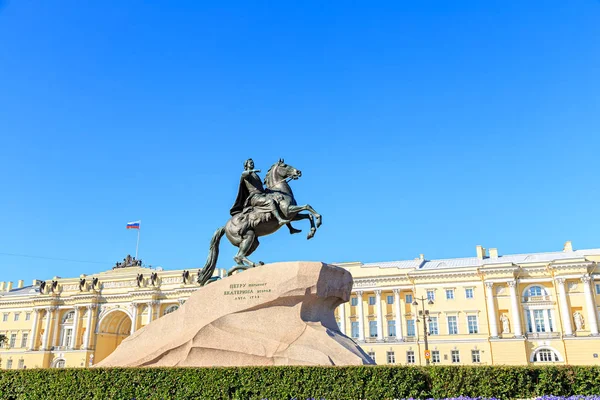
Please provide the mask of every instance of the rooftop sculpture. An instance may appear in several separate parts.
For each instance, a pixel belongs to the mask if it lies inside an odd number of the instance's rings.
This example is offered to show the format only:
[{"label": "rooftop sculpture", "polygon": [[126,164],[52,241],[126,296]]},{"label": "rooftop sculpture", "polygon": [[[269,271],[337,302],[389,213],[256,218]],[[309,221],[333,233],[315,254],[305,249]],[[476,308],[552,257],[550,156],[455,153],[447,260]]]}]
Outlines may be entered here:
[{"label": "rooftop sculpture", "polygon": [[116,262],[115,266],[112,268],[115,269],[124,268],[138,266],[142,266],[142,260],[140,259],[138,260],[130,255],[127,255],[123,260],[123,262]]}]

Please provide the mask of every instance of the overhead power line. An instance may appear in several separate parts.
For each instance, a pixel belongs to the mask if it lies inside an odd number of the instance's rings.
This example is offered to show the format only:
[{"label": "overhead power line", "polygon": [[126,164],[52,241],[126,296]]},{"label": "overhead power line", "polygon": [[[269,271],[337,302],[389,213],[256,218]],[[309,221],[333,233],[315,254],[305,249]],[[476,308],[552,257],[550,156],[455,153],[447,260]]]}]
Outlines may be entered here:
[{"label": "overhead power line", "polygon": [[92,264],[98,264],[109,265],[113,263],[108,262],[90,261],[70,259],[64,258],[60,258],[41,256],[23,254],[11,253],[0,252],[0,255],[18,257],[40,259],[58,261],[72,262]]}]

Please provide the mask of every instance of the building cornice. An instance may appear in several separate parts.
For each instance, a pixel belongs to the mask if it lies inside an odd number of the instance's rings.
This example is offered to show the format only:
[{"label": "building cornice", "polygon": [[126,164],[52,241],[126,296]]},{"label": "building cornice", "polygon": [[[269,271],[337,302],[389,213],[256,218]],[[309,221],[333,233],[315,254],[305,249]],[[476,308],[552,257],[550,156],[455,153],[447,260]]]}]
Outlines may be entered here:
[{"label": "building cornice", "polygon": [[478,277],[478,273],[477,269],[471,268],[463,270],[456,269],[448,270],[431,270],[408,272],[408,277],[415,280],[437,280],[447,278],[467,278]]},{"label": "building cornice", "polygon": [[382,285],[389,286],[404,286],[411,287],[410,282],[403,276],[382,276],[384,277],[360,278],[355,278],[353,282],[353,289],[364,288],[378,288]]}]

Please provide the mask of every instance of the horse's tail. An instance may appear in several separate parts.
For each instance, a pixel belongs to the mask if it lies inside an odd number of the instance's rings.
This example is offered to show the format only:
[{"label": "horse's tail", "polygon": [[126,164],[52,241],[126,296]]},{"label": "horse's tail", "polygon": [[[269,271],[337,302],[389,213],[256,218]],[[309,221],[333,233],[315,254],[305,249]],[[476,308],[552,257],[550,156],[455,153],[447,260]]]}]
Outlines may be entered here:
[{"label": "horse's tail", "polygon": [[197,281],[203,287],[212,276],[217,263],[219,252],[219,245],[221,239],[225,233],[225,225],[216,230],[211,240],[209,248],[209,254],[206,261],[205,265],[199,273]]}]

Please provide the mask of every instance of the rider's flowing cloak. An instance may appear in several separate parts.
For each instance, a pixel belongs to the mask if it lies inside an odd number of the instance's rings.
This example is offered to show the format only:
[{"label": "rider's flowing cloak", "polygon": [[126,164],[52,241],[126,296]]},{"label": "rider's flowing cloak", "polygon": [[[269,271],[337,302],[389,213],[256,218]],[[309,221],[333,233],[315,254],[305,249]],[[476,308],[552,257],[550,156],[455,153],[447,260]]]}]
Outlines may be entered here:
[{"label": "rider's flowing cloak", "polygon": [[243,211],[244,207],[245,207],[245,203],[250,193],[248,189],[244,183],[244,178],[241,176],[239,184],[238,193],[234,204],[230,210],[230,215],[233,216]]}]

